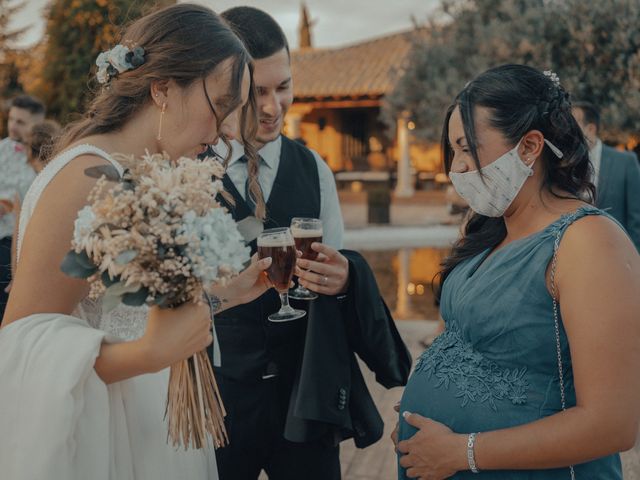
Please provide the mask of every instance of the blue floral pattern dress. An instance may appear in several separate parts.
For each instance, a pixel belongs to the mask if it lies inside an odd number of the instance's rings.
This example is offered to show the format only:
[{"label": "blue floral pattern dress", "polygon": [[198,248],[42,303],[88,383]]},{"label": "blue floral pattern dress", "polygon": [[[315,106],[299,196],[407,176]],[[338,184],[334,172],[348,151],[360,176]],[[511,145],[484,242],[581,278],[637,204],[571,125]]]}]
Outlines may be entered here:
[{"label": "blue floral pattern dress", "polygon": [[[572,213],[565,215],[543,230],[509,244],[490,255],[488,250],[459,264],[451,273],[442,288],[441,311],[447,328],[420,357],[403,395],[400,411],[414,412],[442,423],[458,433],[482,432],[526,424],[561,411],[561,404],[552,300],[546,285],[546,271],[553,257],[554,241],[575,221],[587,215],[600,215],[604,213],[593,207],[583,207]],[[481,471],[479,475],[466,471],[457,473],[453,479],[570,479],[569,468],[548,470],[512,471]],[[575,466],[576,479],[622,479],[619,455],[614,455]],[[560,323],[560,335],[567,407],[575,406],[575,395],[568,342],[564,328]],[[408,439],[417,432],[400,417],[399,439]],[[399,466],[399,480],[407,479],[405,469]]]}]

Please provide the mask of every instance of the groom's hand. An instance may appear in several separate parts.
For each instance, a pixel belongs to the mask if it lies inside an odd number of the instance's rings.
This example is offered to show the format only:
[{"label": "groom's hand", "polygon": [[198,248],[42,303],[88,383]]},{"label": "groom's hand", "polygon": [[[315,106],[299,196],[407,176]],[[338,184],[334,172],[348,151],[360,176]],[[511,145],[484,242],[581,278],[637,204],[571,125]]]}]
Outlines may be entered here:
[{"label": "groom's hand", "polygon": [[303,259],[298,259],[296,270],[296,274],[300,280],[300,284],[312,291],[326,295],[337,295],[347,292],[349,277],[349,262],[340,252],[322,243],[314,242],[311,247],[315,251],[319,253],[316,261],[312,261]]}]

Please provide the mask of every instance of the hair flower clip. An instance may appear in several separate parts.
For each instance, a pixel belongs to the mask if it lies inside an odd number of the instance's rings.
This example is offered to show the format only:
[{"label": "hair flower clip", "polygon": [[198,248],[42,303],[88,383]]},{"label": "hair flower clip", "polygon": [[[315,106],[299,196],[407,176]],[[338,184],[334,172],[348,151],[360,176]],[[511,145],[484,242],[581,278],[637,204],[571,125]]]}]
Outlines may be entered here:
[{"label": "hair flower clip", "polygon": [[119,74],[136,68],[144,64],[145,60],[144,56],[145,52],[143,48],[138,46],[131,49],[124,45],[118,44],[113,48],[99,54],[96,60],[96,64],[98,68],[97,75],[97,79],[99,83],[104,84],[108,82]]}]

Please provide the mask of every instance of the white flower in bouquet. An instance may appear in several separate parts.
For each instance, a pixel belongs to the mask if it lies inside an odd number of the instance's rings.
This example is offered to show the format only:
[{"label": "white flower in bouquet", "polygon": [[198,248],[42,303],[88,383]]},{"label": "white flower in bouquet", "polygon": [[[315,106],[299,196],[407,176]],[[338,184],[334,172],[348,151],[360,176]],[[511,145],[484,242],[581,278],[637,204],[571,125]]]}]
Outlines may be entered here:
[{"label": "white flower in bouquet", "polygon": [[85,240],[86,240],[94,229],[94,222],[96,218],[91,206],[86,206],[78,212],[78,216],[74,223],[74,230],[73,241],[75,244],[86,248]]}]

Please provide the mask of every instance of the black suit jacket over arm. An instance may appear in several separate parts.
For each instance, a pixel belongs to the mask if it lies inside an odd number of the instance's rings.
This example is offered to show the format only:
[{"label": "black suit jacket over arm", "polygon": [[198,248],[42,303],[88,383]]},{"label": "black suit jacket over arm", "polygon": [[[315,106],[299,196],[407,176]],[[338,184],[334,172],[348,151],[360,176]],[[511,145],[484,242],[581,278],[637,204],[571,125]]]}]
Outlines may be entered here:
[{"label": "black suit jacket over arm", "polygon": [[364,258],[356,252],[343,250],[342,254],[349,260],[350,276],[349,290],[345,298],[322,296],[317,300],[310,302],[304,351],[299,371],[294,382],[285,429],[285,438],[291,441],[303,442],[326,438],[335,443],[352,436],[357,446],[363,448],[376,442],[383,434],[383,422],[367,388],[355,356],[355,352],[375,374],[377,381],[387,388],[406,385],[411,366],[411,357],[380,294],[374,275]]}]

